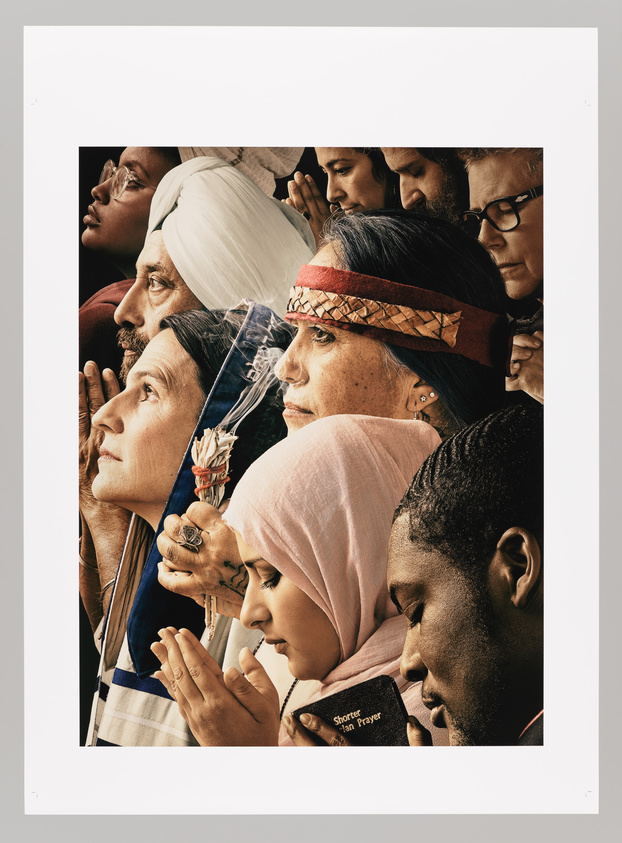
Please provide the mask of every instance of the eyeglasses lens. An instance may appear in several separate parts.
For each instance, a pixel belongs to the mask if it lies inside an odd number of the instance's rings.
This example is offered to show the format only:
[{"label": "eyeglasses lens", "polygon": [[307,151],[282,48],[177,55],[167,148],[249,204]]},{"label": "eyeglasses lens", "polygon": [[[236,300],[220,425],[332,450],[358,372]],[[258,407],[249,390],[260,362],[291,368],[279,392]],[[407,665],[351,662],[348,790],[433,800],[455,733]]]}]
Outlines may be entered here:
[{"label": "eyeglasses lens", "polygon": [[463,217],[465,232],[476,239],[479,235],[481,224],[479,219],[477,216],[470,214],[465,214]]},{"label": "eyeglasses lens", "polygon": [[503,202],[493,203],[488,207],[487,216],[499,231],[509,231],[515,228],[520,221],[515,208],[510,202],[502,201]]},{"label": "eyeglasses lens", "polygon": [[111,178],[112,175],[116,167],[115,163],[111,160],[108,160],[104,165],[98,183],[101,184]]},{"label": "eyeglasses lens", "polygon": [[124,166],[120,166],[115,170],[110,187],[110,194],[112,198],[118,199],[122,194],[127,184],[128,178],[128,169]]}]

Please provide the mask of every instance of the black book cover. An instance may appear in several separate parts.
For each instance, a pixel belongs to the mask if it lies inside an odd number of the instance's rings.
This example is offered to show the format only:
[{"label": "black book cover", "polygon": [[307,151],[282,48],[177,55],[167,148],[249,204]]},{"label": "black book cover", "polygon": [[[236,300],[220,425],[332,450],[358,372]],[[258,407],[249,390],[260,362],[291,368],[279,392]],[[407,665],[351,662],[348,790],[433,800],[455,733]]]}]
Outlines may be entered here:
[{"label": "black book cover", "polygon": [[298,719],[304,711],[317,716],[330,725],[341,730],[353,746],[408,746],[406,727],[407,713],[395,681],[389,676],[383,675],[366,681],[296,710],[292,715]]}]

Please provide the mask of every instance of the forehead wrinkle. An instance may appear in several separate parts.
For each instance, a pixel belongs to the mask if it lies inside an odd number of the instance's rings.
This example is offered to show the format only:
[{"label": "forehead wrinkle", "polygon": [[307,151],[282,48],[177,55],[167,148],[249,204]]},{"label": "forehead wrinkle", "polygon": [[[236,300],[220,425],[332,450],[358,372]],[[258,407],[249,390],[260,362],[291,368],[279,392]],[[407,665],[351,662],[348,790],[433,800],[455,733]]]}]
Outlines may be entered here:
[{"label": "forehead wrinkle", "polygon": [[425,160],[422,155],[413,150],[401,154],[391,155],[389,157],[397,159],[397,165],[391,168],[393,172],[400,173],[406,170],[413,165]]},{"label": "forehead wrinkle", "polygon": [[[530,189],[530,185],[523,187],[523,180],[530,182],[533,178],[537,184],[537,178],[533,175],[531,179],[523,174],[513,158],[506,155],[492,156],[473,162],[468,171],[469,190],[472,199],[479,199],[479,207],[474,207],[476,203],[472,201],[470,210],[480,210],[487,205],[502,198],[519,194],[523,191]],[[473,186],[477,188],[478,196],[474,196]],[[497,167],[492,166],[497,163]]]},{"label": "forehead wrinkle", "polygon": [[479,202],[471,202],[471,210],[479,211],[488,205],[507,195],[500,193],[497,182],[492,180],[485,184],[481,185],[479,188]]},{"label": "forehead wrinkle", "polygon": [[134,380],[143,377],[150,377],[162,384],[168,389],[170,389],[170,377],[163,371],[158,368],[137,370],[135,366],[130,372],[128,376],[128,382],[131,378]]}]

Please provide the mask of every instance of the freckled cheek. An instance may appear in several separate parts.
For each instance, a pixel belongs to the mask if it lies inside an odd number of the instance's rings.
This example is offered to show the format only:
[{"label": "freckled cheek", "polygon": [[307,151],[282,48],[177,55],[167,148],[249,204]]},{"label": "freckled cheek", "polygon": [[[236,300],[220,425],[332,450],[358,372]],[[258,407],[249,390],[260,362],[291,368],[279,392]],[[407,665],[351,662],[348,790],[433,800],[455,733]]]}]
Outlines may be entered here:
[{"label": "freckled cheek", "polygon": [[319,383],[315,391],[317,412],[319,416],[343,413],[355,413],[363,407],[368,398],[367,377],[353,374],[352,370],[345,369],[337,375],[333,374]]}]

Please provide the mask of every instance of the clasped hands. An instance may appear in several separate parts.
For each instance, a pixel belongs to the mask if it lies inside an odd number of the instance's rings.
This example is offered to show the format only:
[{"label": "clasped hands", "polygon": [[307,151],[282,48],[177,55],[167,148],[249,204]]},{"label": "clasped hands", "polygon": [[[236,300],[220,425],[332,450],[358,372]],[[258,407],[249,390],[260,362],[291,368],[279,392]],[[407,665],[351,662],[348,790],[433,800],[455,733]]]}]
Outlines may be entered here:
[{"label": "clasped hands", "polygon": [[544,352],[542,331],[536,331],[533,335],[523,334],[514,335],[511,357],[510,370],[510,377],[506,377],[506,391],[523,391],[540,403],[544,404],[543,376]]},{"label": "clasped hands", "polygon": [[154,675],[165,687],[172,698],[176,701],[181,714],[201,746],[274,746],[278,745],[279,720],[279,704],[278,693],[261,665],[246,647],[240,653],[240,662],[244,675],[232,666],[224,673],[194,635],[187,629],[177,630],[172,627],[159,630],[161,641],[151,644],[151,649],[163,666]]},{"label": "clasped hands", "polygon": [[[249,576],[239,554],[235,536],[222,519],[222,514],[227,508],[228,500],[218,509],[207,503],[198,501],[191,504],[186,513],[181,516],[171,514],[165,519],[162,531],[156,540],[162,559],[158,566],[158,580],[162,586],[175,593],[192,598],[200,605],[204,605],[204,594],[217,597],[216,609],[219,614],[239,618]],[[202,541],[196,553],[178,544],[180,529],[185,523],[199,528]]]},{"label": "clasped hands", "polygon": [[104,404],[120,393],[120,386],[112,370],[105,368],[102,374],[94,362],[88,360],[79,376],[79,500],[81,527],[80,554],[82,562],[80,569],[80,592],[93,629],[97,627],[106,609],[111,592],[103,593],[104,585],[114,580],[130,520],[131,513],[117,505],[96,500],[92,493],[92,484],[98,472],[98,459],[103,433],[92,424],[93,416]]},{"label": "clasped hands", "polygon": [[288,188],[289,198],[282,200],[305,216],[308,221],[317,246],[319,245],[326,220],[339,209],[339,205],[332,204],[329,206],[319,190],[312,176],[303,174],[299,171],[294,174],[294,179],[288,182]]},{"label": "clasped hands", "polygon": [[93,499],[91,489],[92,483],[98,472],[99,448],[103,439],[103,432],[92,425],[92,418],[101,407],[120,392],[120,386],[112,370],[105,368],[101,376],[97,364],[88,360],[84,367],[84,373],[79,372],[79,489],[81,509],[96,509],[100,504]]},{"label": "clasped hands", "polygon": [[[245,647],[240,653],[240,662],[244,675],[232,666],[224,673],[195,636],[188,630],[169,627],[159,630],[160,641],[152,644],[151,648],[163,667],[154,674],[177,703],[180,713],[201,746],[274,746],[278,744],[279,722],[279,701],[277,691],[260,662]],[[293,716],[284,716],[282,722],[295,746],[351,746],[343,733],[315,716],[305,712],[297,721]],[[432,746],[432,741],[429,733],[413,715],[407,719],[407,734],[411,746]]]}]

